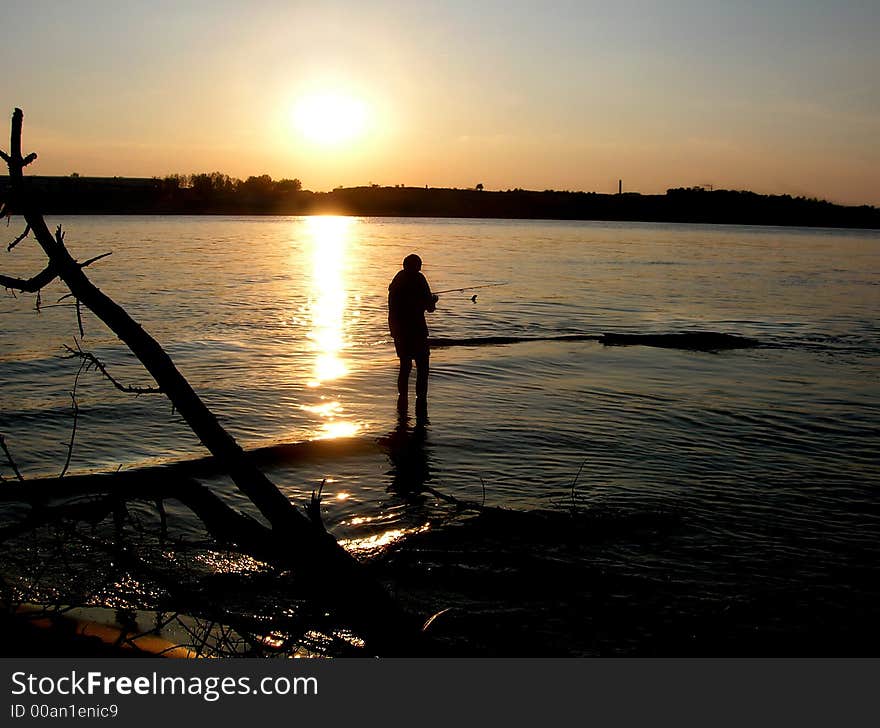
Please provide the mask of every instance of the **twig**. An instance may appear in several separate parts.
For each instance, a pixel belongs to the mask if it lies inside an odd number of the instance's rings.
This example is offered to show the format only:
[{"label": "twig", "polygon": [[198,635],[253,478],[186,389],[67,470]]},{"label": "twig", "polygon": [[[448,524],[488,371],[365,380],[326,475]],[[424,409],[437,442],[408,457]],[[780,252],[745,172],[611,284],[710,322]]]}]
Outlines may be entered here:
[{"label": "twig", "polygon": [[63,478],[69,467],[72,457],[77,429],[79,410],[78,403],[76,397],[76,393],[80,376],[86,365],[85,361],[82,362],[75,378],[73,389],[70,394],[72,402],[73,422],[70,440],[68,447],[67,457],[63,468],[58,478]]},{"label": "twig", "polygon": [[76,307],[77,321],[81,339],[85,336],[84,332],[82,314],[81,305],[81,301],[77,297],[76,302]]},{"label": "twig", "polygon": [[453,505],[458,509],[482,511],[492,509],[487,509],[482,505],[475,502],[463,500],[442,492],[430,486],[424,486],[424,491],[431,494],[437,498]]},{"label": "twig", "polygon": [[582,471],[587,461],[586,457],[580,467],[571,485],[571,507],[573,512],[576,508],[575,491],[577,482]]},{"label": "twig", "polygon": [[29,224],[27,224],[23,233],[20,235],[7,246],[7,251],[11,251],[21,242],[25,239],[30,232],[31,228]]},{"label": "twig", "polygon": [[[137,640],[150,635],[158,635],[160,631],[180,618],[176,612],[166,619],[163,619],[157,616],[156,625],[147,630],[138,632],[131,630],[126,631],[123,636],[124,638],[123,642],[135,649],[141,649],[136,643]],[[186,649],[184,645],[172,645],[155,654],[161,655],[166,652],[170,652],[182,648]]]},{"label": "twig", "polygon": [[94,257],[82,263],[78,263],[79,267],[83,268],[87,267],[93,263],[97,261],[112,255],[112,251],[107,252]]},{"label": "twig", "polygon": [[326,482],[326,478],[324,478],[317,491],[313,490],[311,495],[311,499],[305,509],[308,516],[313,525],[325,531],[327,530],[323,522],[320,509],[322,493]]},{"label": "twig", "polygon": [[8,465],[11,467],[18,480],[22,482],[25,481],[19,470],[9,450],[4,436],[0,433],[0,445],[6,456]]},{"label": "twig", "polygon": [[161,498],[157,498],[155,502],[156,507],[160,520],[160,531],[159,538],[160,544],[163,544],[167,538],[168,531],[167,524],[167,513],[164,504],[164,500]]},{"label": "twig", "polygon": [[93,367],[99,371],[114,387],[120,391],[127,393],[139,394],[150,393],[162,393],[162,388],[126,386],[122,384],[111,375],[104,364],[96,356],[89,352],[82,349],[78,341],[75,340],[76,350],[66,344],[64,348],[69,352],[69,356],[64,358],[72,358],[76,357],[85,360],[87,370]]}]

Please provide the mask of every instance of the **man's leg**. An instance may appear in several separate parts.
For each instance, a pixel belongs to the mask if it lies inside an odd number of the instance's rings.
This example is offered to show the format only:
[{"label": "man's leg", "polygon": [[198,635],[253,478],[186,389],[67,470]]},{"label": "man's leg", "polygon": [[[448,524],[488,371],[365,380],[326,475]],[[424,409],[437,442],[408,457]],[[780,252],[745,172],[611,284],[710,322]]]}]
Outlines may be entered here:
[{"label": "man's leg", "polygon": [[408,357],[400,357],[400,366],[397,385],[400,399],[406,400],[408,396],[408,383],[413,361]]},{"label": "man's leg", "polygon": [[417,399],[426,402],[428,387],[429,361],[429,355],[426,350],[415,357],[417,371],[416,382],[416,391]]}]

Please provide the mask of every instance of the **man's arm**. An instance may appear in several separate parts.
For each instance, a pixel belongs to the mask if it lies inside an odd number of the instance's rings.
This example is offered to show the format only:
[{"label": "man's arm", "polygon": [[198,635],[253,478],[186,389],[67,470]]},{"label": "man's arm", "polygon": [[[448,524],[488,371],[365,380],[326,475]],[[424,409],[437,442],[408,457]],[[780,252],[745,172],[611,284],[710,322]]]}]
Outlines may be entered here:
[{"label": "man's arm", "polygon": [[436,309],[436,304],[439,299],[438,296],[431,293],[430,287],[426,279],[423,278],[425,285],[425,310],[428,312],[434,312]]}]

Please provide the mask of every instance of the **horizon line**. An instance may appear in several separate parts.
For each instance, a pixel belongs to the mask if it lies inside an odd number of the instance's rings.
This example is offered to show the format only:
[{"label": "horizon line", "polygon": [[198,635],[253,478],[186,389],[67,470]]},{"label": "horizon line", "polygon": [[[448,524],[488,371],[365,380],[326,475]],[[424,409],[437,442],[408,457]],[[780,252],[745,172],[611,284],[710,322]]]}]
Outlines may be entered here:
[{"label": "horizon line", "polygon": [[[328,189],[309,189],[302,187],[298,190],[290,191],[317,194],[330,194],[343,190],[372,189],[395,189],[441,191],[465,191],[485,193],[506,193],[523,192],[542,194],[551,193],[570,194],[603,195],[612,197],[620,195],[663,196],[674,190],[714,193],[746,193],[766,197],[786,197],[827,203],[844,207],[866,207],[880,210],[880,203],[873,204],[869,202],[855,203],[836,202],[831,199],[787,192],[775,192],[771,193],[757,192],[751,189],[719,187],[712,185],[671,186],[662,191],[653,191],[625,190],[614,192],[603,192],[595,190],[554,189],[556,188],[532,189],[520,187],[481,189],[475,186],[463,187],[393,184],[380,184],[369,182],[349,186],[341,185]],[[244,182],[251,178],[269,177],[272,182],[297,181],[302,185],[302,181],[296,177],[283,177],[276,179],[267,174],[259,175],[250,175],[245,178],[239,178],[216,170],[212,172],[195,172],[187,174],[171,173],[163,176],[83,175],[75,172],[68,174],[30,174],[27,178],[100,180],[161,181],[175,177],[181,177],[218,174],[227,177],[232,181]],[[0,170],[0,178],[9,178],[8,170]]]}]

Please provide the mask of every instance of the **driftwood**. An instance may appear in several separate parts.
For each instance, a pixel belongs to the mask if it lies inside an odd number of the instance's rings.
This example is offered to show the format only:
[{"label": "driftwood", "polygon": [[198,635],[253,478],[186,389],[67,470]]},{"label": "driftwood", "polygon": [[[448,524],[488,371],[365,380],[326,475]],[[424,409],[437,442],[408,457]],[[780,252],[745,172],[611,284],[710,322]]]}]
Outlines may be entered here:
[{"label": "driftwood", "polygon": [[[183,504],[201,521],[210,535],[220,544],[234,544],[238,550],[260,560],[277,563],[285,563],[285,539],[255,520],[233,509],[209,489],[190,476],[169,474],[157,479],[155,471],[148,470],[40,479],[8,484],[0,490],[0,502],[26,503],[34,507],[30,516],[21,523],[0,530],[0,541],[40,526],[65,519],[97,523],[131,500],[157,503],[173,499]],[[59,505],[51,505],[55,501],[64,501]]]},{"label": "driftwood", "polygon": [[[10,154],[0,152],[9,169],[12,198],[8,209],[22,214],[29,231],[49,259],[45,269],[28,280],[0,275],[0,285],[15,290],[37,293],[57,277],[67,286],[78,307],[85,306],[131,350],[222,469],[255,506],[271,527],[267,528],[227,507],[221,500],[194,481],[177,481],[171,490],[133,478],[127,485],[133,493],[154,498],[173,496],[193,510],[213,534],[277,564],[294,567],[319,598],[327,599],[364,637],[373,653],[401,654],[417,650],[412,640],[418,640],[417,620],[403,613],[381,586],[365,574],[363,567],[328,534],[317,519],[310,519],[298,511],[265,474],[254,465],[189,384],[159,343],[136,322],[127,312],[89,280],[84,269],[103,255],[81,263],[72,257],[65,244],[61,227],[51,233],[30,191],[22,170],[37,157],[34,153],[23,157],[21,141],[23,112],[16,108],[12,116]],[[64,478],[65,490],[75,485],[75,478]],[[95,359],[89,363],[107,373]]]}]

